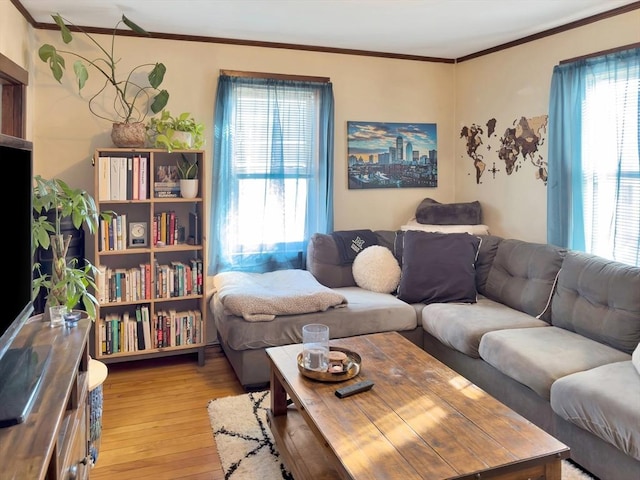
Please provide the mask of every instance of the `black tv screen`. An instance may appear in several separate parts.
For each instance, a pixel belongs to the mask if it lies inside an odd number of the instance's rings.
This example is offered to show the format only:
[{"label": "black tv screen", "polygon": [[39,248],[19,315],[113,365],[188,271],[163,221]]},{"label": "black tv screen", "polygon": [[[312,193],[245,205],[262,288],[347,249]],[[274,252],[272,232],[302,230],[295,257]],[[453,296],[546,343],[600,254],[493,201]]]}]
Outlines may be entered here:
[{"label": "black tv screen", "polygon": [[8,282],[9,288],[3,289],[2,298],[3,309],[0,319],[0,357],[2,353],[2,344],[4,340],[4,334],[10,331],[15,322],[21,320],[21,314],[25,308],[29,308],[32,300],[32,273],[33,259],[31,230],[33,214],[32,209],[33,175],[32,148],[31,142],[5,135],[0,135],[0,162],[8,168],[12,176],[11,187],[15,194],[14,199],[11,204],[2,209],[3,223],[7,229],[8,238],[11,238],[9,254],[3,256],[4,271],[9,274]]},{"label": "black tv screen", "polygon": [[2,209],[7,238],[10,239],[7,254],[2,257],[8,287],[4,287],[1,300],[3,307],[0,317],[0,427],[5,427],[24,422],[31,408],[50,354],[50,347],[30,345],[28,341],[15,344],[15,339],[33,313],[32,290],[32,272],[33,262],[32,239],[33,148],[31,142],[5,135],[0,134],[0,161],[11,175],[11,186],[14,193],[11,202]]}]

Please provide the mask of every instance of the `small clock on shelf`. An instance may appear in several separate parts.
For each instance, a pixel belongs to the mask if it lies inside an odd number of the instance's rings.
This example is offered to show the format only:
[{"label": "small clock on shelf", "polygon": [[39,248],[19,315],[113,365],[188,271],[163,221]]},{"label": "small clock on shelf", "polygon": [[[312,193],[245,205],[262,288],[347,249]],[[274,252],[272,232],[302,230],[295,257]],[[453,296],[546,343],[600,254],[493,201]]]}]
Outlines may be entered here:
[{"label": "small clock on shelf", "polygon": [[129,222],[129,247],[148,247],[148,229],[147,222]]}]

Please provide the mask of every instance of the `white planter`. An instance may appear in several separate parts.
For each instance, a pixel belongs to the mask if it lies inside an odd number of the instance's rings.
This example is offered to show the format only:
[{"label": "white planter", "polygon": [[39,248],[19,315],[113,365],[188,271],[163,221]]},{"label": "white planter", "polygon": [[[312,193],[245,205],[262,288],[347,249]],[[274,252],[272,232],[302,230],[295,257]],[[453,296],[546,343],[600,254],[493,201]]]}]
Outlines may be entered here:
[{"label": "white planter", "polygon": [[193,138],[191,133],[187,132],[178,131],[174,131],[172,138],[173,141],[179,141],[184,148],[191,149],[193,145]]},{"label": "white planter", "polygon": [[186,198],[194,198],[198,196],[198,179],[180,179],[180,191],[181,197]]}]

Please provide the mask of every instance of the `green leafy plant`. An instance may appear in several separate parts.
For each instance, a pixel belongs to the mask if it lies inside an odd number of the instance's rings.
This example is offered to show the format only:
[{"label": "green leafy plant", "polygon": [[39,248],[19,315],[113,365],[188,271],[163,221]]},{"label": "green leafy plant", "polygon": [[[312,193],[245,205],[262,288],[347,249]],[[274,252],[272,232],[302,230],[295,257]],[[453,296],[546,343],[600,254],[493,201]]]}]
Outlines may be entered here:
[{"label": "green leafy plant", "polygon": [[[124,77],[117,77],[117,67],[121,59],[115,57],[115,40],[118,28],[122,23],[137,34],[148,35],[146,31],[131,21],[124,14],[114,27],[110,46],[105,48],[90,34],[75,25],[59,14],[53,14],[52,18],[60,29],[63,42],[69,45],[73,39],[71,31],[67,24],[83,34],[99,51],[101,56],[91,59],[73,51],[59,50],[49,44],[42,45],[39,49],[39,58],[49,65],[53,77],[60,83],[66,67],[65,54],[78,59],[72,64],[80,94],[89,78],[89,66],[105,79],[102,87],[90,97],[88,104],[91,113],[100,118],[114,122],[128,123],[143,122],[147,116],[149,109],[155,114],[161,111],[167,104],[169,97],[167,90],[159,89],[167,69],[163,63],[146,63],[135,67]],[[112,116],[98,112],[96,101],[111,86],[115,91]],[[154,67],[147,76],[148,86],[137,83],[136,76],[146,67]]]},{"label": "green leafy plant", "polygon": [[[70,311],[81,302],[90,319],[95,320],[97,300],[90,290],[96,288],[95,281],[96,268],[86,258],[83,265],[79,265],[78,259],[66,259],[72,235],[63,233],[61,227],[63,218],[70,218],[75,228],[80,228],[84,225],[92,235],[96,231],[100,217],[94,199],[87,191],[69,187],[62,179],[45,179],[38,175],[34,179],[33,205],[34,217],[32,232],[32,241],[34,252],[37,248],[52,249],[52,271],[50,275],[43,273],[39,263],[34,263],[34,271],[38,274],[33,283],[33,299],[37,296],[42,287],[47,290],[45,316],[49,306],[65,305]],[[112,214],[108,212],[102,215],[108,220]]]},{"label": "green leafy plant", "polygon": [[[172,116],[168,110],[163,110],[159,117],[151,117],[147,124],[147,136],[151,144],[156,148],[164,148],[170,152],[175,149],[200,149],[204,143],[204,124],[196,122],[189,112],[184,112],[177,116]],[[176,133],[181,132],[190,134],[190,139]]]},{"label": "green leafy plant", "polygon": [[177,162],[178,175],[180,179],[198,179],[198,165],[196,159],[191,160],[183,153],[181,153],[181,158]]}]

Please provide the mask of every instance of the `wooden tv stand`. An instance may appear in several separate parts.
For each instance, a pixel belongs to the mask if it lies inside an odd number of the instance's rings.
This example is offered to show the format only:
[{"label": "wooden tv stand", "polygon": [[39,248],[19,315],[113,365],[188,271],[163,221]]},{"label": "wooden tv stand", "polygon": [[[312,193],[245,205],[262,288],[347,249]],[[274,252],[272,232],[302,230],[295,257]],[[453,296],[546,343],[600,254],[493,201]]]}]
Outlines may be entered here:
[{"label": "wooden tv stand", "polygon": [[89,427],[88,376],[89,355],[88,344],[91,321],[83,318],[75,328],[59,327],[51,328],[37,316],[22,328],[14,346],[34,345],[51,345],[51,356],[32,408],[25,422],[0,429],[0,477],[5,478],[20,478],[56,480],[89,479],[90,459],[88,452]]}]

